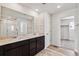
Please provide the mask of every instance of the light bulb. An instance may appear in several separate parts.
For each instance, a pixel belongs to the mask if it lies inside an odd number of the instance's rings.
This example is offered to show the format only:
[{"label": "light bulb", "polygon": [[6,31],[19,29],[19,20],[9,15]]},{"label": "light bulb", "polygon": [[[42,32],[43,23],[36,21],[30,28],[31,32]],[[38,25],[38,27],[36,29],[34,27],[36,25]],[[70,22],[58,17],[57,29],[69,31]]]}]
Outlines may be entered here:
[{"label": "light bulb", "polygon": [[57,5],[57,8],[61,8],[61,6],[59,5]]}]

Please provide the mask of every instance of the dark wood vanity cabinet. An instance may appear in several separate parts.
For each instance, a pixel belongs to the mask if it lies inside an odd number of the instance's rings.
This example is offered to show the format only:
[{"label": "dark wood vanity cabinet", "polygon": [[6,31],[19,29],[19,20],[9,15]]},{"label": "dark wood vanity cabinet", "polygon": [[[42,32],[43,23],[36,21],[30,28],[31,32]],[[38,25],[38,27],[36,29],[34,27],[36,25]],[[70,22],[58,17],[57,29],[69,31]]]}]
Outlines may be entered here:
[{"label": "dark wood vanity cabinet", "polygon": [[42,37],[38,37],[40,38],[37,38],[37,53],[41,51],[43,48],[44,50],[44,45],[45,47],[44,42],[45,42],[44,39],[46,38]]},{"label": "dark wood vanity cabinet", "polygon": [[33,38],[26,40],[22,41],[9,44],[1,46],[0,47],[0,56],[32,56],[36,54],[42,50],[43,48],[44,50],[44,43],[45,45],[44,40],[44,36],[42,36],[40,37]]},{"label": "dark wood vanity cabinet", "polygon": [[36,54],[42,50],[43,49],[44,49],[45,44],[44,46],[45,43],[44,38],[45,40],[44,36],[40,36],[42,37],[32,38],[34,39],[30,40],[30,56],[32,56]]},{"label": "dark wood vanity cabinet", "polygon": [[5,56],[26,56],[27,55],[28,57],[29,53],[28,54],[29,50],[29,44],[28,39],[27,41],[23,41],[14,43],[12,44],[6,45],[4,46],[5,52]]}]

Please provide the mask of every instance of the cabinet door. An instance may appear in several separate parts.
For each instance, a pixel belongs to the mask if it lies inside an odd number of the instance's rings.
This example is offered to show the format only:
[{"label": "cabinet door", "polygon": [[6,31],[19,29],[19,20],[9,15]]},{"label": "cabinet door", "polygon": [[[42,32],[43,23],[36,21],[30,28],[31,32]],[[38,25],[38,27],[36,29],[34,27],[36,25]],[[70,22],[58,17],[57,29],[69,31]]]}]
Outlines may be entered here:
[{"label": "cabinet door", "polygon": [[28,50],[27,46],[20,46],[22,47],[17,47],[13,49],[7,50],[5,53],[6,56],[28,56]]},{"label": "cabinet door", "polygon": [[36,39],[32,39],[31,41],[30,39],[30,56],[32,56],[36,54],[37,53],[36,50]]},{"label": "cabinet door", "polygon": [[24,42],[19,42],[8,45],[7,45],[4,47],[5,51],[5,56],[28,56],[29,54],[29,46],[28,41],[22,41]]},{"label": "cabinet door", "polygon": [[19,52],[18,54],[18,48],[13,48],[15,49],[6,50],[5,52],[5,56],[18,56]]},{"label": "cabinet door", "polygon": [[4,55],[3,48],[1,45],[0,50],[0,56],[3,56]]},{"label": "cabinet door", "polygon": [[29,45],[25,45],[25,46],[20,47],[18,51],[18,53],[20,49],[20,55],[23,56],[29,56]]},{"label": "cabinet door", "polygon": [[43,37],[38,37],[37,40],[37,52],[40,52],[43,48],[44,50],[44,37],[42,36]]}]

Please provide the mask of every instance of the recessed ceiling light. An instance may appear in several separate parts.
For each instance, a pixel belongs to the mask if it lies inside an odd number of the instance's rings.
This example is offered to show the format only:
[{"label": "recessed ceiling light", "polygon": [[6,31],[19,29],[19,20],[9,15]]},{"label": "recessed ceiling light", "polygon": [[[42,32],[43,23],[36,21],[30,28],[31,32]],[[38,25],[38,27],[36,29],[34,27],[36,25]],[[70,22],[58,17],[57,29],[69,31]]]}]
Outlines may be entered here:
[{"label": "recessed ceiling light", "polygon": [[35,9],[35,11],[39,11],[39,9]]},{"label": "recessed ceiling light", "polygon": [[57,8],[61,8],[61,6],[59,5],[57,5]]}]

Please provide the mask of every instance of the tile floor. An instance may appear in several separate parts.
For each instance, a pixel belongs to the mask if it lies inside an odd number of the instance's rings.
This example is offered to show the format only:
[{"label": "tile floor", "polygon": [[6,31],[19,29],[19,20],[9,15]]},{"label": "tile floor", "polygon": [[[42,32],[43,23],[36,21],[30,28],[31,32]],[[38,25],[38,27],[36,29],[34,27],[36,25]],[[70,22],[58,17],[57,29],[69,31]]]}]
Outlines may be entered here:
[{"label": "tile floor", "polygon": [[38,56],[76,56],[74,52],[74,51],[62,48],[55,47],[51,45],[48,47],[48,48],[43,50],[37,54],[35,55]]},{"label": "tile floor", "polygon": [[74,49],[75,45],[74,47],[75,41],[74,40],[70,40],[62,39],[61,42],[61,47],[66,48],[71,50],[75,50]]}]

